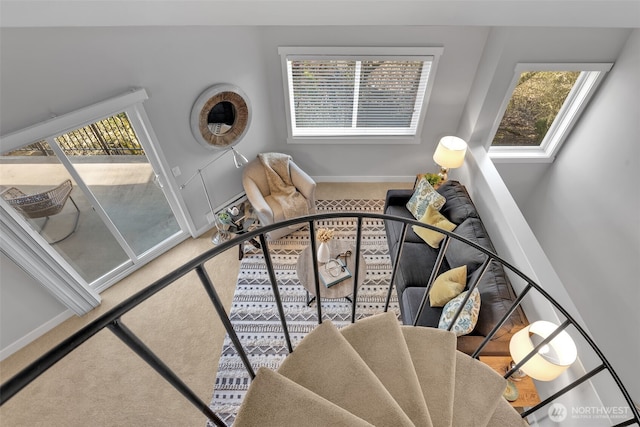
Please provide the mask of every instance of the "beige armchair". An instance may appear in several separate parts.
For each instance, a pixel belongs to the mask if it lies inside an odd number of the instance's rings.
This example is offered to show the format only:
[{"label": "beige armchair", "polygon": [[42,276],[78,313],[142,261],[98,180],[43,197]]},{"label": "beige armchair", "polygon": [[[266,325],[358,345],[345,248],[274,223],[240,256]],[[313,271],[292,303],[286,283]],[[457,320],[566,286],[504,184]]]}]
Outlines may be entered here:
[{"label": "beige armchair", "polygon": [[[244,167],[242,182],[248,199],[255,211],[261,225],[267,225],[282,221],[286,218],[281,206],[270,196],[270,189],[264,167],[259,159],[255,158]],[[289,160],[289,171],[291,179],[298,192],[307,200],[309,210],[309,214],[316,213],[315,197],[316,184],[314,180],[294,163],[293,160]],[[288,234],[304,226],[305,222],[301,224],[273,231],[267,234],[268,240],[275,240]]]}]

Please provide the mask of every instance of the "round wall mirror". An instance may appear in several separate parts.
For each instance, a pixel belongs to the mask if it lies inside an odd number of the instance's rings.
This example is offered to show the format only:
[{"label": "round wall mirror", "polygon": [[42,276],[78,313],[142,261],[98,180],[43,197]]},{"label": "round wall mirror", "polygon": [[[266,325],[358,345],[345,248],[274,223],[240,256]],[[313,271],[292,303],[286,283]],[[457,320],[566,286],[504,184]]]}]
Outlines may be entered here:
[{"label": "round wall mirror", "polygon": [[250,120],[250,107],[247,96],[236,86],[225,84],[218,84],[209,88],[202,93],[195,102],[191,112],[191,130],[196,140],[204,146],[210,149],[227,149],[238,143],[247,131]]}]

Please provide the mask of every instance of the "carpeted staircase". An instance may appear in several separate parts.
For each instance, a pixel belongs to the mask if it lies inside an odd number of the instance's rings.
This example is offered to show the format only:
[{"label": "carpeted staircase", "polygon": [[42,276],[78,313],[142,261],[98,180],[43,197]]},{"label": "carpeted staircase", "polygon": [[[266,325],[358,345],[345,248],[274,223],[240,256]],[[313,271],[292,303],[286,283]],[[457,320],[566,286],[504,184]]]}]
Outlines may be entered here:
[{"label": "carpeted staircase", "polygon": [[247,393],[233,426],[409,426],[424,427],[463,426],[526,426],[527,424],[502,396],[506,386],[505,380],[486,365],[456,350],[456,338],[453,333],[431,328],[400,326],[394,314],[386,313],[364,319],[339,330],[329,321],[325,321],[304,338],[276,372],[265,368],[260,368]]}]

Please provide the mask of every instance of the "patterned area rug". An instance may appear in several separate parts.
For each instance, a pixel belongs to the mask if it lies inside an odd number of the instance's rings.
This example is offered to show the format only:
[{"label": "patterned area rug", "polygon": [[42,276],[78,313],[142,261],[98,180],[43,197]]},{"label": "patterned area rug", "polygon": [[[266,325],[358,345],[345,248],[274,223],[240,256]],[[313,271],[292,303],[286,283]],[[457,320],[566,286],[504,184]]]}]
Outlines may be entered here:
[{"label": "patterned area rug", "polygon": [[[276,370],[287,355],[287,348],[262,253],[259,249],[247,253],[241,263],[237,285],[230,313],[231,320],[255,370],[263,366]],[[314,303],[307,307],[307,295],[297,278],[296,265],[299,254],[309,245],[308,226],[269,244],[276,276],[286,315],[293,347],[317,325],[317,309]],[[361,249],[366,262],[367,272],[363,285],[358,292],[356,315],[358,319],[382,312],[391,275],[391,266],[383,221],[367,219],[363,221]],[[212,401],[210,406],[228,425],[232,424],[249,384],[249,377],[230,340],[226,337],[223,346]],[[384,202],[380,200],[321,200],[317,202],[318,212],[371,212],[382,213]],[[322,299],[323,319],[330,319],[339,327],[349,324],[351,317],[351,304],[345,299]],[[357,222],[355,218],[338,218],[319,222],[315,226],[335,229],[334,238],[355,242]],[[393,291],[390,308],[400,316],[396,295]]]}]

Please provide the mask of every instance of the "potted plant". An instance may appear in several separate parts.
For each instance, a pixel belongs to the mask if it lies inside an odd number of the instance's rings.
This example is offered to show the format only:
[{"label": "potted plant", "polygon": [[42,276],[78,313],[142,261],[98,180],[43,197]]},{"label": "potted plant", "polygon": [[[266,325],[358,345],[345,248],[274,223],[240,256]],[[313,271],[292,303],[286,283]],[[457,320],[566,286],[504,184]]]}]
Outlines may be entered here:
[{"label": "potted plant", "polygon": [[438,188],[442,183],[443,179],[441,178],[443,177],[436,173],[426,173],[422,175],[429,183],[434,189]]},{"label": "potted plant", "polygon": [[222,211],[217,214],[217,216],[218,220],[224,230],[228,230],[232,222],[232,218],[230,214],[226,211]]}]

